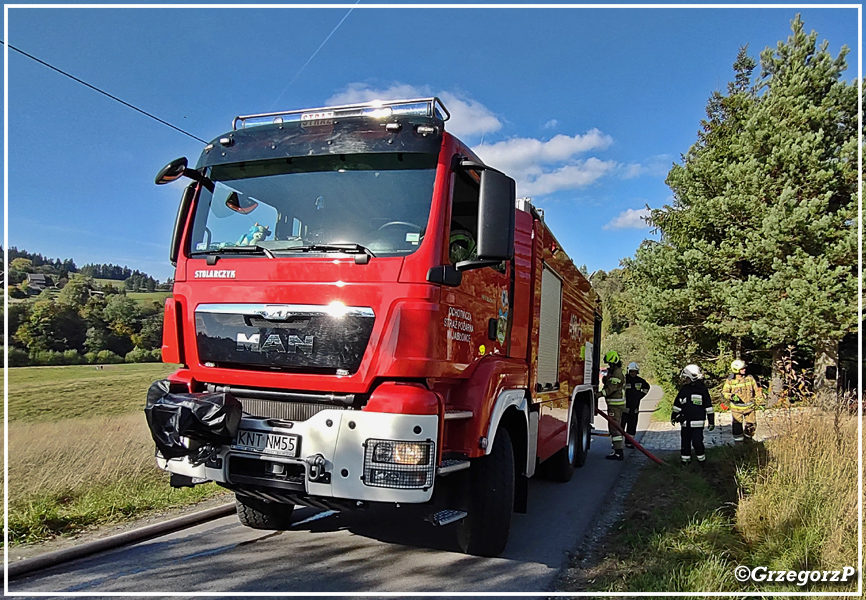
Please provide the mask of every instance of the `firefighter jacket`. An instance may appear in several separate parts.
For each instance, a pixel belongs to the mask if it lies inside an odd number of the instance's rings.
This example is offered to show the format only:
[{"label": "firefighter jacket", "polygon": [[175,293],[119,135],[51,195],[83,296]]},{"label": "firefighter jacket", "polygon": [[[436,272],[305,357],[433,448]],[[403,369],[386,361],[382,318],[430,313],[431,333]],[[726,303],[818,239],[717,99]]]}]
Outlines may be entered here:
[{"label": "firefighter jacket", "polygon": [[605,398],[608,405],[625,405],[624,390],[624,377],[621,364],[617,363],[610,366],[608,373],[603,379],[603,385],[602,394]]},{"label": "firefighter jacket", "polygon": [[626,375],[624,388],[625,390],[625,396],[627,405],[632,406],[639,406],[640,401],[646,396],[650,388],[650,384],[645,380],[638,376],[631,377],[633,376]]},{"label": "firefighter jacket", "polygon": [[680,423],[682,427],[703,427],[705,418],[712,427],[714,423],[714,412],[710,396],[706,386],[702,381],[686,383],[680,389],[673,403],[671,420]]},{"label": "firefighter jacket", "polygon": [[744,409],[753,407],[756,399],[761,399],[762,395],[761,391],[754,379],[751,375],[743,376],[739,374],[730,374],[724,384],[722,392],[723,397],[734,409]]}]

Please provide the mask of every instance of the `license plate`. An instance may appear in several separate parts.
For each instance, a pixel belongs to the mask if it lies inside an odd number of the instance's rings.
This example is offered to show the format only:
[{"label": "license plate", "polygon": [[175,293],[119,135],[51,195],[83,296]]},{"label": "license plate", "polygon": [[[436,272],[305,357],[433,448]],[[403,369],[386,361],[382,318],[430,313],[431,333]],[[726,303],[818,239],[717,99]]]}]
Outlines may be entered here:
[{"label": "license plate", "polygon": [[299,454],[300,436],[248,430],[239,430],[237,437],[232,445],[233,449],[249,451],[264,454],[295,457]]}]

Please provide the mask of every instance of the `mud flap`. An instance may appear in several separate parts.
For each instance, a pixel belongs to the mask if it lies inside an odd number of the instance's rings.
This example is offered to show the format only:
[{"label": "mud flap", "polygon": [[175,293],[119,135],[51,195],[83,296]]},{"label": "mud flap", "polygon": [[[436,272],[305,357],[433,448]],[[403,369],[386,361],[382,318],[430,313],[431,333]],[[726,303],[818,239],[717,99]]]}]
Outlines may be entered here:
[{"label": "mud flap", "polygon": [[158,450],[166,460],[188,456],[195,461],[203,461],[219,446],[231,443],[237,433],[242,413],[241,403],[229,393],[170,393],[171,384],[167,379],[153,383],[148,390],[145,413],[150,432]]}]

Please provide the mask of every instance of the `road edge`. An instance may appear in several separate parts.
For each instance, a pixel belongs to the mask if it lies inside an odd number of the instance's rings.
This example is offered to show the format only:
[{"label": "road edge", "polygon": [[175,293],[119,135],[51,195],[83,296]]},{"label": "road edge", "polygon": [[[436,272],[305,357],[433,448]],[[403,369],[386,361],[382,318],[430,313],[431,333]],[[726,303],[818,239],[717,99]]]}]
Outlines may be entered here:
[{"label": "road edge", "polygon": [[235,513],[234,502],[172,519],[89,542],[76,546],[43,554],[5,565],[7,582],[27,574],[119,547],[163,535]]}]

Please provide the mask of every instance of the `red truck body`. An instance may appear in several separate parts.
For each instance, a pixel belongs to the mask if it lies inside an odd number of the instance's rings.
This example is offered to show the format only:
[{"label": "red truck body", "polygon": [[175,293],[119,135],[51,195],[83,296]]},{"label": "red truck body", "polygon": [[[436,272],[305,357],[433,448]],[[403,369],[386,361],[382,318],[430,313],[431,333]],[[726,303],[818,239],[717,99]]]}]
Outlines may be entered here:
[{"label": "red truck body", "polygon": [[[176,267],[173,296],[166,301],[163,361],[182,365],[169,379],[176,390],[192,393],[226,391],[242,403],[244,438],[221,448],[204,464],[186,458],[158,461],[182,482],[213,480],[237,492],[240,519],[250,526],[277,525],[295,503],[341,508],[372,502],[427,504],[434,525],[457,521],[463,550],[478,554],[498,554],[504,547],[512,510],[525,511],[527,481],[544,464],[551,477],[565,480],[586,458],[598,387],[600,308],[598,295],[559,245],[540,213],[526,199],[513,202],[513,181],[486,166],[462,142],[445,131],[446,110],[436,98],[237,118],[234,130],[209,143],[196,169],[182,172],[193,178],[179,212],[172,254]],[[324,235],[306,224],[338,207],[339,195],[310,193],[295,210],[273,202],[268,224],[256,222],[274,188],[263,183],[294,175],[302,188],[309,173],[338,179],[339,166],[296,166],[310,156],[354,165],[359,177],[402,176],[386,161],[429,160],[405,178],[429,172],[427,221],[419,224],[370,206],[368,225],[361,199],[350,214],[369,230],[363,246],[315,245]],[[271,240],[214,243],[224,187],[231,220],[243,216]],[[455,239],[482,249],[482,236],[513,236],[513,250],[486,265],[470,251],[455,265]],[[513,233],[504,232],[482,214],[495,186],[510,181],[512,197],[496,202],[514,208]],[[504,460],[514,468],[509,490],[485,491],[490,470]],[[508,506],[492,516],[479,507],[491,501]],[[505,536],[484,533],[492,527],[504,528]],[[360,183],[350,193],[363,195]]]}]

